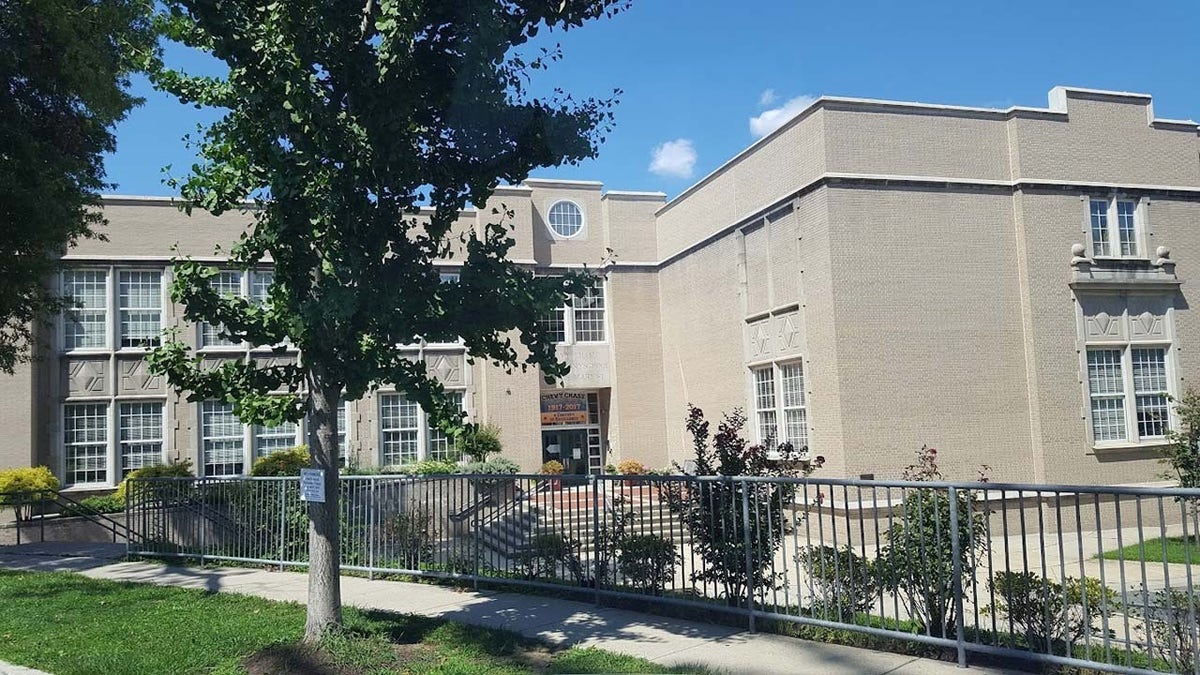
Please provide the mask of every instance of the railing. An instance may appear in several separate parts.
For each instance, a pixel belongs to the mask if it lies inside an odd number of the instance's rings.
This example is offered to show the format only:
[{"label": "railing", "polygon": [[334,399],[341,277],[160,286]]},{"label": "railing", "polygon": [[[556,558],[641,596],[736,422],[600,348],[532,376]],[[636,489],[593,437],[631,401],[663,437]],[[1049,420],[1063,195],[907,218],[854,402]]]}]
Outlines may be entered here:
[{"label": "railing", "polygon": [[[744,616],[752,629],[794,624],[803,632],[837,629],[954,650],[961,665],[971,653],[1119,672],[1200,672],[1200,595],[1194,586],[1192,562],[1200,563],[1200,490],[1012,484],[658,476],[573,477],[462,475],[417,478],[383,475],[340,479],[342,568],[374,574],[403,574],[527,585],[612,600]],[[151,479],[134,481],[129,490],[130,554],[238,561],[285,567],[303,567],[307,560],[307,522],[296,479]]]},{"label": "railing", "polygon": [[80,517],[96,525],[110,534],[114,543],[121,539],[128,540],[130,535],[128,525],[88,506],[57,490],[46,489],[32,491],[6,492],[0,495],[0,508],[12,508],[16,516],[14,524],[17,545],[23,544],[23,530],[37,528],[41,540],[45,541],[45,528],[48,523],[54,524],[54,519],[69,517]]}]

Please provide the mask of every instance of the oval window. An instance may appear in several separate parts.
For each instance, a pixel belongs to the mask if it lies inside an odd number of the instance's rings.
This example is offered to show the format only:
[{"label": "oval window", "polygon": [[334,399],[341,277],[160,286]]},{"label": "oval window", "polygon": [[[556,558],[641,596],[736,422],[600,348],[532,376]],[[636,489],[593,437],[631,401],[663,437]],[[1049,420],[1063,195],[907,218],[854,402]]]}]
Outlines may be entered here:
[{"label": "oval window", "polygon": [[583,229],[583,215],[579,206],[573,202],[564,200],[554,203],[551,207],[548,214],[548,223],[553,232],[561,237],[569,238],[578,234]]}]

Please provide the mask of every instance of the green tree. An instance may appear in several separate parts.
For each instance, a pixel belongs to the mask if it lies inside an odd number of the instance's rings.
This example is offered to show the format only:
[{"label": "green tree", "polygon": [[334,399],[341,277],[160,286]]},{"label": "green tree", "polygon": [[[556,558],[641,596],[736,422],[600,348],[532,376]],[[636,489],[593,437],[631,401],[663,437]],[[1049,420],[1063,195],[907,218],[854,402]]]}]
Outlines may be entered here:
[{"label": "green tree", "polygon": [[102,155],[115,149],[114,126],[140,101],[128,92],[128,76],[137,60],[153,43],[148,0],[7,0],[0,3],[0,133],[0,372],[12,373],[15,366],[31,357],[34,322],[59,312],[66,304],[44,282],[57,268],[57,258],[81,238],[95,237],[103,219],[98,210],[99,192],[107,188]]},{"label": "green tree", "polygon": [[[1167,438],[1169,444],[1164,453],[1163,461],[1171,470],[1163,477],[1177,480],[1180,487],[1189,488],[1200,488],[1200,392],[1189,388],[1180,398],[1174,400],[1177,425],[1168,431]],[[1194,508],[1195,500],[1188,500]]]},{"label": "green tree", "polygon": [[[265,346],[287,340],[304,355],[297,365],[269,365],[229,361],[206,370],[181,342],[168,341],[152,356],[152,366],[192,399],[230,400],[242,421],[269,424],[308,417],[312,465],[326,472],[325,502],[310,504],[310,583],[306,637],[315,639],[340,620],[336,405],[389,383],[421,403],[452,435],[461,433],[461,413],[420,363],[402,355],[396,345],[461,339],[469,355],[510,369],[536,367],[550,380],[567,372],[536,320],[586,288],[587,276],[539,277],[506,259],[512,241],[504,208],[483,215],[492,222],[465,230],[454,228],[465,205],[485,205],[500,182],[520,182],[533,169],[592,158],[611,125],[614,98],[576,100],[561,92],[540,99],[528,91],[528,76],[558,59],[558,48],[535,50],[528,42],[541,30],[568,30],[624,8],[623,0],[290,0],[286,2],[171,0],[164,3],[163,30],[173,40],[216,56],[229,68],[227,77],[196,77],[155,63],[153,81],[185,102],[226,110],[197,142],[200,161],[178,186],[184,206],[216,214],[243,209],[253,218],[250,228],[229,251],[230,265],[247,270],[270,261],[275,278],[263,304],[218,295],[207,283],[216,269],[187,260],[177,260],[171,298],[185,305],[185,319],[220,325],[225,336]],[[457,281],[443,282],[435,261],[453,256],[460,267]]]}]

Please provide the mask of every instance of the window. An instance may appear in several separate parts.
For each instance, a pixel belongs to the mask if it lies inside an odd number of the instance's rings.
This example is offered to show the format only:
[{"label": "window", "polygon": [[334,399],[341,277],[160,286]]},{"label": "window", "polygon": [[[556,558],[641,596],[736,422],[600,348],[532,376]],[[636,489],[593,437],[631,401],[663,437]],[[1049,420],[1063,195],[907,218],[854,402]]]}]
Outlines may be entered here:
[{"label": "window", "polygon": [[457,272],[439,272],[439,282],[445,284],[455,284],[460,282],[460,274]]},{"label": "window", "polygon": [[162,463],[164,443],[164,402],[121,402],[119,406],[118,424],[119,434],[119,451],[121,476],[125,477],[133,470]]},{"label": "window", "polygon": [[548,335],[552,342],[557,343],[567,343],[566,308],[557,308],[538,320],[539,328]]},{"label": "window", "polygon": [[[241,295],[242,281],[242,274],[238,271],[226,271],[219,272],[208,281],[210,287],[220,295],[224,297],[237,297]],[[239,343],[228,338],[220,335],[221,328],[207,323],[202,323],[200,347],[225,347],[238,346]]]},{"label": "window", "polygon": [[1135,442],[1147,439],[1160,439],[1168,433],[1170,420],[1167,360],[1167,348],[1160,346],[1118,346],[1120,347],[1088,348],[1087,353],[1087,373],[1093,438],[1096,443]]},{"label": "window", "polygon": [[1089,200],[1089,215],[1092,257],[1137,257],[1140,251],[1139,240],[1139,228],[1138,204],[1135,200],[1121,199],[1098,199],[1094,198]]},{"label": "window", "polygon": [[338,425],[337,442],[339,463],[342,468],[347,467],[348,451],[348,446],[350,419],[348,406],[346,401],[340,399],[337,410]]},{"label": "window", "polygon": [[420,409],[418,405],[401,394],[385,394],[380,397],[381,403],[380,425],[382,434],[382,464],[387,465],[401,465],[418,461],[419,453],[419,435]]},{"label": "window", "polygon": [[[381,462],[384,466],[410,464],[426,459],[456,460],[458,452],[451,440],[433,422],[415,401],[411,401],[403,394],[390,393],[380,395]],[[459,404],[460,409],[465,410],[465,397],[463,391],[448,391],[447,395]]]},{"label": "window", "polygon": [[539,319],[538,325],[550,338],[555,344],[568,344],[580,342],[589,342],[600,343],[606,341],[606,294],[603,279],[596,279],[581,297],[572,297],[569,306],[557,308]]},{"label": "window", "polygon": [[776,407],[774,366],[754,370],[754,388],[755,406],[759,435],[759,442],[767,446],[773,446],[780,437],[778,433],[778,424],[776,414]]},{"label": "window", "polygon": [[[460,455],[452,439],[445,434],[428,415],[426,421],[428,430],[427,439],[427,458],[439,460],[457,460]],[[456,403],[459,409],[463,410],[464,397],[462,392],[457,391],[453,392],[447,392],[447,396]]]},{"label": "window", "polygon": [[582,230],[584,222],[582,210],[578,205],[570,201],[563,200],[554,203],[550,208],[547,219],[550,227],[554,233],[560,237],[569,238],[576,236]]},{"label": "window", "polygon": [[591,285],[583,296],[572,298],[575,341],[580,342],[603,342],[605,338],[605,302],[604,287],[602,282],[598,281]]},{"label": "window", "polygon": [[75,305],[64,312],[64,348],[68,350],[92,348],[103,348],[107,346],[107,315],[108,305],[107,272],[103,270],[67,270],[62,273],[61,291]]},{"label": "window", "polygon": [[802,364],[797,361],[780,364],[774,364],[753,369],[753,404],[759,443],[773,449],[776,444],[789,443],[798,451],[806,449],[809,445],[804,377]]},{"label": "window", "polygon": [[119,334],[121,347],[144,348],[157,346],[160,342],[161,330],[162,296],[162,273],[158,271],[121,271],[118,275]]},{"label": "window", "polygon": [[202,405],[201,416],[203,472],[205,476],[233,476],[242,474],[244,470],[245,454],[245,428],[233,413],[233,404],[214,401],[204,401]]},{"label": "window", "polygon": [[803,371],[800,362],[795,362],[779,366],[781,383],[783,412],[784,414],[783,441],[791,444],[794,449],[799,450],[808,447],[808,440]]},{"label": "window", "polygon": [[253,448],[255,459],[263,457],[278,451],[292,448],[298,444],[298,425],[293,422],[285,422],[279,425],[271,427],[266,427],[259,425],[254,426]]},{"label": "window", "polygon": [[108,479],[107,465],[108,459],[108,405],[104,403],[84,403],[64,405],[64,471],[67,484],[83,484],[106,483]]}]

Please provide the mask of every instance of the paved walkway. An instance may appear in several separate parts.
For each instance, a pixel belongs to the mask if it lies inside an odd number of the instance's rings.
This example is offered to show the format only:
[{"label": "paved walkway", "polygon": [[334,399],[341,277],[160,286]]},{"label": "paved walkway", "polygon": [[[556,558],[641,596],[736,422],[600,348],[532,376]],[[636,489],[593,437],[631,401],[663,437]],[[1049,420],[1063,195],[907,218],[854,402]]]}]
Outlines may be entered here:
[{"label": "paved walkway", "polygon": [[[507,629],[555,644],[593,646],[649,659],[662,664],[702,664],[735,673],[790,674],[794,673],[903,675],[964,673],[952,663],[764,634],[751,634],[734,628],[653,616],[565,600],[509,593],[467,591],[431,585],[342,577],[342,596],[345,604],[368,609],[433,616],[470,624]],[[67,544],[39,544],[0,548],[0,567],[47,571],[72,571],[96,578],[185,587],[253,595],[276,600],[305,602],[308,578],[304,574],[235,568],[207,569],[168,566],[145,562],[119,562],[124,546],[88,545],[86,550]],[[1010,671],[976,668],[968,672],[999,673]]]}]

